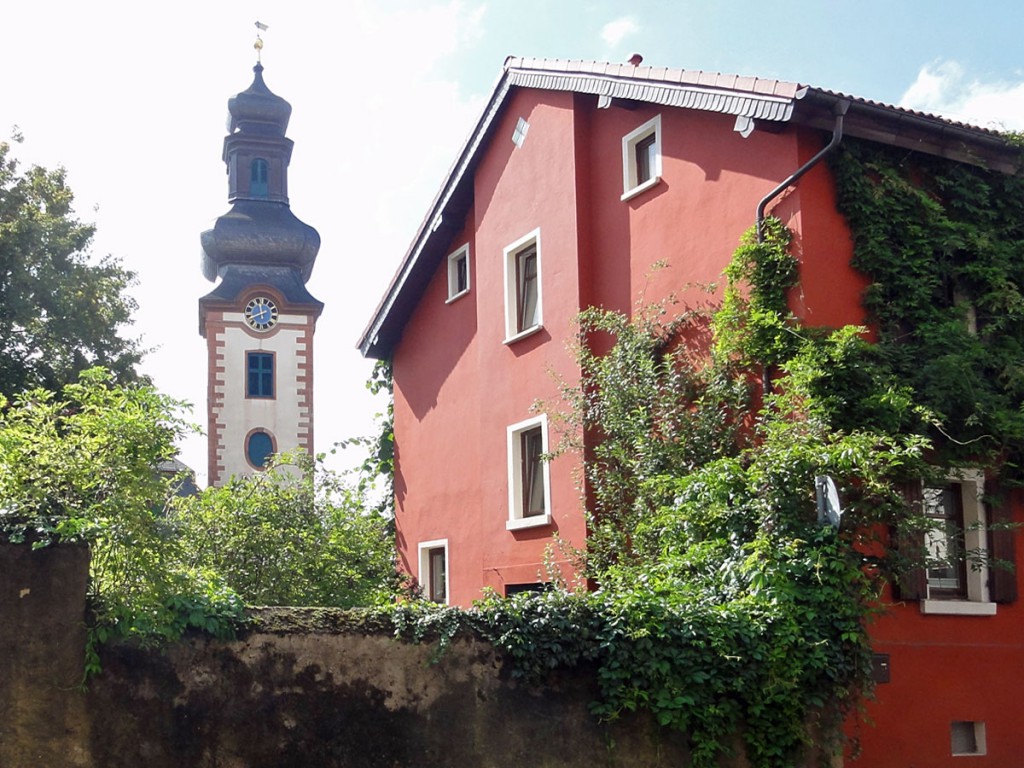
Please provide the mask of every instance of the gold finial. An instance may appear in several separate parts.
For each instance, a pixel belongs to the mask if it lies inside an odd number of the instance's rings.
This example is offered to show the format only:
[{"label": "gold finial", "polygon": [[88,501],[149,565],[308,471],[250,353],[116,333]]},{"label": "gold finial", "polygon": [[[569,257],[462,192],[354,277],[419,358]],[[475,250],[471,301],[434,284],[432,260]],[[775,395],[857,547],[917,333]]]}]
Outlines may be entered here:
[{"label": "gold finial", "polygon": [[257,53],[257,59],[258,63],[261,63],[261,52],[264,44],[260,32],[268,30],[268,25],[264,24],[257,20],[255,26],[257,30],[256,39],[254,43],[254,48]]}]

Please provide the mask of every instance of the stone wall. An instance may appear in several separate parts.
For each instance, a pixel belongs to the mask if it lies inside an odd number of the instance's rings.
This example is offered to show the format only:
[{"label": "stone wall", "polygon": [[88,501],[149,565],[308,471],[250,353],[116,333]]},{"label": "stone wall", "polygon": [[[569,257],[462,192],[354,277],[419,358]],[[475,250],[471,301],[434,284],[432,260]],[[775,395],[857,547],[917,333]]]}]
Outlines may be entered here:
[{"label": "stone wall", "polygon": [[4,768],[75,765],[91,765],[84,742],[89,720],[81,690],[85,641],[85,603],[89,558],[88,549],[78,546],[55,546],[33,551],[29,545],[0,544],[0,765]]},{"label": "stone wall", "polygon": [[686,755],[680,741],[636,721],[607,730],[590,716],[586,705],[595,698],[587,674],[558,676],[542,689],[520,686],[510,680],[500,659],[489,645],[471,639],[458,640],[433,663],[430,647],[401,642],[386,634],[300,632],[281,634],[255,632],[233,643],[195,637],[186,640],[159,654],[120,646],[104,654],[104,674],[89,690],[89,710],[117,714],[93,725],[90,751],[96,766],[135,765],[179,767],[268,768],[275,766],[351,766],[355,767],[432,766],[625,766],[686,765]]},{"label": "stone wall", "polygon": [[[142,766],[149,768],[393,768],[626,767],[686,766],[689,762],[684,738],[656,727],[649,718],[630,716],[610,725],[598,723],[587,707],[597,696],[591,669],[555,673],[542,688],[518,684],[495,649],[480,640],[461,637],[437,660],[434,646],[397,641],[384,627],[355,626],[340,612],[317,609],[265,609],[256,612],[256,628],[229,642],[193,635],[161,651],[121,645],[102,650],[103,673],[81,691],[87,551],[65,546],[37,551],[8,545],[0,547],[0,761],[3,768]],[[722,765],[742,766],[737,758]]]}]

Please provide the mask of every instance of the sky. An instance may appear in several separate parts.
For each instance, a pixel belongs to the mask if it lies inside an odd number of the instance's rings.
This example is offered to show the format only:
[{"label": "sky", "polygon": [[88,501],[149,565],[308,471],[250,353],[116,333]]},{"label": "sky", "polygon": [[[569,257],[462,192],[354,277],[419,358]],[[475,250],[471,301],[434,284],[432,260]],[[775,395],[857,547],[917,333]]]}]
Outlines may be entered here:
[{"label": "sky", "polygon": [[[150,349],[142,368],[162,392],[195,405],[191,420],[205,423],[206,350],[198,329],[197,300],[214,287],[201,276],[199,235],[227,210],[227,180],[221,154],[229,97],[251,84],[257,19],[267,25],[262,56],[266,85],[294,107],[287,135],[296,142],[288,177],[292,211],[321,234],[322,246],[308,289],[326,305],[315,334],[315,433],[318,453],[349,437],[373,433],[374,415],[385,407],[363,387],[373,365],[354,348],[510,55],[620,62],[639,51],[645,64],[725,72],[799,82],[1000,129],[1024,130],[1024,2],[991,0],[982,6],[948,0],[632,1],[540,0],[358,1],[182,0],[167,4],[102,0],[40,0],[7,4],[0,19],[0,141],[19,131],[25,138],[12,152],[24,165],[65,166],[81,220],[97,224],[93,254],[112,254],[139,277],[131,292],[139,305],[133,326],[124,331]],[[181,457],[205,484],[206,438],[199,434],[183,441]],[[356,463],[357,457],[341,455],[331,462],[339,470]]]}]

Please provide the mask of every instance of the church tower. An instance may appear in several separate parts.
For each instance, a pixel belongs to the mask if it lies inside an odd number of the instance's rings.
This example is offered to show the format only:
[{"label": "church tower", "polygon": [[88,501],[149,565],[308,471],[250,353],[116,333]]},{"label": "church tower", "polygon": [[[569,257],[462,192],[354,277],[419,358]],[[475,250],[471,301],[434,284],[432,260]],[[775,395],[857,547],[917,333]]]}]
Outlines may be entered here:
[{"label": "church tower", "polygon": [[229,132],[224,141],[223,158],[227,166],[230,209],[201,235],[203,276],[218,283],[211,292],[199,300],[200,332],[208,344],[208,444],[209,484],[220,485],[233,475],[251,474],[261,468],[271,454],[300,450],[313,453],[313,334],[323,305],[305,289],[320,246],[319,234],[292,214],[288,199],[287,172],[294,143],[285,135],[291,112],[290,103],[272,93],[264,82],[262,65],[257,62],[251,87],[228,100]]}]

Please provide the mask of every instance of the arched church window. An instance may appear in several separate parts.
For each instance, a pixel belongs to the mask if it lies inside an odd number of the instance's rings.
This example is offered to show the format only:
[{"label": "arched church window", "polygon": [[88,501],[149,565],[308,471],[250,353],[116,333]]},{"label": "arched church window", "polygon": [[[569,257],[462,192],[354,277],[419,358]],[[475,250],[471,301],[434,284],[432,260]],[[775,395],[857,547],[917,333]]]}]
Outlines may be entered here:
[{"label": "arched church window", "polygon": [[250,464],[257,468],[264,468],[274,452],[273,439],[270,434],[262,430],[256,430],[249,434],[247,438],[246,451],[246,457]]},{"label": "arched church window", "polygon": [[269,170],[267,160],[260,158],[256,158],[252,160],[250,168],[250,195],[254,197],[267,197],[269,193],[268,179],[269,175]]}]

